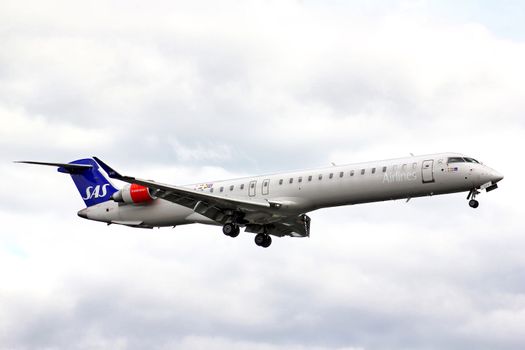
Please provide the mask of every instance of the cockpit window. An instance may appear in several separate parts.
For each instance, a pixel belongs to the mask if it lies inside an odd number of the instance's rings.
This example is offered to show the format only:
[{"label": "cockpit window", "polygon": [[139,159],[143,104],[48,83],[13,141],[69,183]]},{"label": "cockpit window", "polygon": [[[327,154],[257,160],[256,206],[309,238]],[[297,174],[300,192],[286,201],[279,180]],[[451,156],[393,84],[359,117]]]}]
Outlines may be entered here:
[{"label": "cockpit window", "polygon": [[478,164],[480,163],[476,160],[472,158],[464,157],[465,161],[466,161],[470,163],[478,163]]},{"label": "cockpit window", "polygon": [[454,163],[465,162],[465,160],[461,157],[449,157],[447,162],[450,163]]}]

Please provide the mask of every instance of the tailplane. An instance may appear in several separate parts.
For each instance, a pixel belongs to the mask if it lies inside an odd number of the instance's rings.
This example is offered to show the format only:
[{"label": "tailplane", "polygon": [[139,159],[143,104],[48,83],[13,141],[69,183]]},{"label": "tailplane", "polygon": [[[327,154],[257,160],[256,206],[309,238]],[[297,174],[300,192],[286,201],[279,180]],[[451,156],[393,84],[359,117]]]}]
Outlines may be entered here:
[{"label": "tailplane", "polygon": [[69,163],[57,163],[26,161],[18,161],[17,163],[35,164],[40,165],[56,166],[59,172],[66,173],[70,175],[87,207],[89,207],[104,202],[110,199],[112,194],[117,191],[117,190],[99,170],[99,165],[91,158],[86,158],[73,161]]}]

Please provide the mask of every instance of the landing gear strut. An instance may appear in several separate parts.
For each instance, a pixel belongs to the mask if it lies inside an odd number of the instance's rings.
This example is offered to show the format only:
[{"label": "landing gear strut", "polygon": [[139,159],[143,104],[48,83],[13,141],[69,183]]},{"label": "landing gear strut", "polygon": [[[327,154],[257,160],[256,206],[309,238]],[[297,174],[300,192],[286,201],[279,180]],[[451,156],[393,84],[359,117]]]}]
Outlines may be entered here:
[{"label": "landing gear strut", "polygon": [[255,244],[262,247],[267,248],[271,245],[272,241],[271,236],[265,233],[260,233],[255,236]]},{"label": "landing gear strut", "polygon": [[469,206],[472,208],[476,208],[479,206],[479,202],[475,199],[476,195],[480,193],[480,192],[475,189],[472,189],[469,193],[467,197],[467,200],[470,199],[469,202]]},{"label": "landing gear strut", "polygon": [[240,227],[232,223],[225,223],[223,227],[223,233],[228,236],[232,237],[236,237],[239,235],[240,231]]}]

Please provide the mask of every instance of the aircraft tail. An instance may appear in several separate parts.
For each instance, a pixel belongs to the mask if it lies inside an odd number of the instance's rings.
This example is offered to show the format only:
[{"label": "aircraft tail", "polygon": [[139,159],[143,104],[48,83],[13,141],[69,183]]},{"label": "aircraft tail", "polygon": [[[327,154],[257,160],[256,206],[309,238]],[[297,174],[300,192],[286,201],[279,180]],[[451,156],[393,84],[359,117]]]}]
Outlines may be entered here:
[{"label": "aircraft tail", "polygon": [[71,177],[87,207],[89,207],[106,201],[110,199],[112,194],[117,191],[117,190],[101,172],[100,172],[98,163],[91,158],[86,158],[73,161],[69,163],[56,163],[25,161],[20,161],[16,163],[22,163],[53,166],[58,166],[57,171],[69,174]]}]

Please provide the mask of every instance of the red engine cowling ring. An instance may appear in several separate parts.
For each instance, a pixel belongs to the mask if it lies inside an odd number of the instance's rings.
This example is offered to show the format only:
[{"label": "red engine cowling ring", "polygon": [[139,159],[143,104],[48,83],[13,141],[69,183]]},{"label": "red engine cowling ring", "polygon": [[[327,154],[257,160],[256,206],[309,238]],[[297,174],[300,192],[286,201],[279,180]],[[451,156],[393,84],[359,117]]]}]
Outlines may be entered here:
[{"label": "red engine cowling ring", "polygon": [[129,192],[131,199],[134,203],[143,203],[148,202],[153,200],[153,198],[150,193],[148,188],[144,186],[136,184],[132,184],[129,188]]}]

